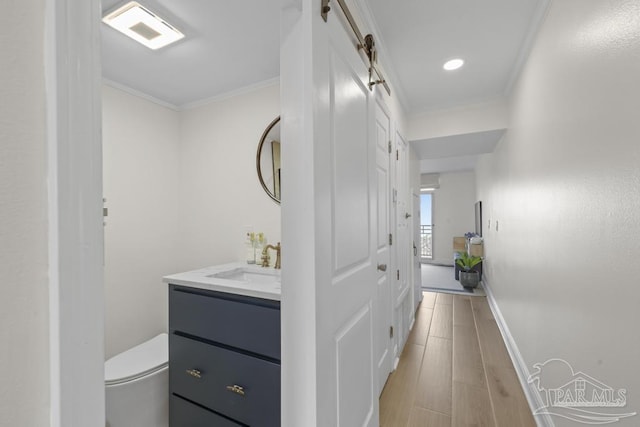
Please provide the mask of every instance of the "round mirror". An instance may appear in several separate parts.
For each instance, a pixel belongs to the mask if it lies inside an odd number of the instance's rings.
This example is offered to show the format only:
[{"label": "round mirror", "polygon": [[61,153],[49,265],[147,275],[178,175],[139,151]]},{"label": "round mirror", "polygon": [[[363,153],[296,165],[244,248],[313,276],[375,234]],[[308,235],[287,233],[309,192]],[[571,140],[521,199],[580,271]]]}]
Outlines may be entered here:
[{"label": "round mirror", "polygon": [[267,127],[261,137],[257,152],[256,163],[258,176],[261,184],[266,193],[276,202],[280,204],[280,182],[281,184],[280,173],[281,169],[280,164],[280,117],[276,117]]}]

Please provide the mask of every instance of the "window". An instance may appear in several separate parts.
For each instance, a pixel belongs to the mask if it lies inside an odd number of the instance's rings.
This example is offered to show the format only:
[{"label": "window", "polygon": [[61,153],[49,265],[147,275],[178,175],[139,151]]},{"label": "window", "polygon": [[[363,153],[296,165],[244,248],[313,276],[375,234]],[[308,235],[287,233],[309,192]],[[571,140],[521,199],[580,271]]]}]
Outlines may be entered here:
[{"label": "window", "polygon": [[420,213],[421,219],[420,224],[421,258],[432,259],[433,257],[433,225],[432,221],[433,203],[433,193],[422,193],[420,196]]}]

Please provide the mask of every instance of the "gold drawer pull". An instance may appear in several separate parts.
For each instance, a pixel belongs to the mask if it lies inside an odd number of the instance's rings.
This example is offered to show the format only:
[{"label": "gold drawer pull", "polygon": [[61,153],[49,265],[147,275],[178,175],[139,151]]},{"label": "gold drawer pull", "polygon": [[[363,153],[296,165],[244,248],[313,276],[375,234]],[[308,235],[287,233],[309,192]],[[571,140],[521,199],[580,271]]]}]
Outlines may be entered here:
[{"label": "gold drawer pull", "polygon": [[235,393],[242,396],[245,396],[245,392],[243,387],[236,385],[232,385],[234,386],[226,386],[226,389],[231,392]]},{"label": "gold drawer pull", "polygon": [[199,370],[195,369],[188,369],[190,370],[186,370],[186,373],[195,378],[200,379],[202,378],[201,372]]}]

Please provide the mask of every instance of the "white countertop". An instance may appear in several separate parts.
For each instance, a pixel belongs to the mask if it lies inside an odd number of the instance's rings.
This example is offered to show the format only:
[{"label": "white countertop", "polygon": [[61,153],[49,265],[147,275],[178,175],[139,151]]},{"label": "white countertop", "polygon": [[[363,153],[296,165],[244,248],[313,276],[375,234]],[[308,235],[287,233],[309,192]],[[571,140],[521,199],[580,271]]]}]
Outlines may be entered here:
[{"label": "white countertop", "polygon": [[[186,272],[174,274],[163,277],[163,282],[171,284],[185,286],[194,288],[228,293],[272,300],[280,301],[281,297],[280,280],[279,282],[280,270],[276,270],[270,267],[266,268],[258,265],[239,262],[224,264]],[[278,281],[273,283],[256,283],[249,281],[230,280],[220,277],[209,277],[212,275],[223,272],[233,270],[238,268],[258,274],[266,274],[278,276]]]}]

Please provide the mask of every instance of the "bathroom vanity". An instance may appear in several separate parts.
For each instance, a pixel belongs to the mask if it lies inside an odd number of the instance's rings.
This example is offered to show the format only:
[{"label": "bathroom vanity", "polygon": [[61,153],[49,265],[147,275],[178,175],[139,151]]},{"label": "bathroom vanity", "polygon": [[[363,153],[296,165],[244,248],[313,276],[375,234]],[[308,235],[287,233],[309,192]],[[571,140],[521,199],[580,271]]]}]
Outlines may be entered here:
[{"label": "bathroom vanity", "polygon": [[280,426],[280,292],[279,271],[236,263],[168,276],[163,279],[169,284],[169,365],[170,427]]}]

